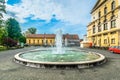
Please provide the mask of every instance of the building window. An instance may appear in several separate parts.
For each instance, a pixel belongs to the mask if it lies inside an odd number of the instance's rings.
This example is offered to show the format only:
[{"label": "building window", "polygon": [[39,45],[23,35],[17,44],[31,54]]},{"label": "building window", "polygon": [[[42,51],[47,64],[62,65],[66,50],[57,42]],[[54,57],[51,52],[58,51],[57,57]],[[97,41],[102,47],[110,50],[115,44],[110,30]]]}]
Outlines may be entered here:
[{"label": "building window", "polygon": [[101,23],[99,23],[98,26],[98,32],[101,32]]},{"label": "building window", "polygon": [[46,44],[48,44],[48,40],[46,40]]},{"label": "building window", "polygon": [[114,0],[111,4],[111,10],[114,10],[115,8],[115,2]]},{"label": "building window", "polygon": [[95,24],[93,27],[93,33],[95,33]]},{"label": "building window", "polygon": [[101,46],[101,39],[98,40],[98,45]]},{"label": "building window", "polygon": [[52,40],[50,40],[50,43],[52,43]]},{"label": "building window", "polygon": [[111,40],[111,44],[115,44],[115,38],[114,38],[112,39]]},{"label": "building window", "polygon": [[38,43],[39,45],[39,41],[38,39]]},{"label": "building window", "polygon": [[107,7],[105,7],[104,10],[104,14],[107,14]]},{"label": "building window", "polygon": [[112,32],[109,34],[116,34],[116,31]]},{"label": "building window", "polygon": [[31,40],[29,40],[29,45],[31,42]]},{"label": "building window", "polygon": [[107,44],[107,39],[104,39],[104,44]]},{"label": "building window", "polygon": [[111,19],[111,28],[115,28],[116,26],[116,21],[115,16],[112,16]]},{"label": "building window", "polygon": [[42,40],[42,45],[44,42],[44,40]]},{"label": "building window", "polygon": [[92,38],[94,44],[93,44],[95,47],[95,37]]},{"label": "building window", "polygon": [[108,24],[106,18],[104,21],[104,30],[108,30]]},{"label": "building window", "polygon": [[112,20],[111,23],[111,28],[115,28],[116,26],[116,20]]},{"label": "building window", "polygon": [[109,29],[107,27],[107,23],[104,23],[104,30],[105,30]]},{"label": "building window", "polygon": [[33,40],[34,45],[35,44],[35,40]]},{"label": "building window", "polygon": [[99,11],[98,16],[100,19],[101,15],[101,11]]}]

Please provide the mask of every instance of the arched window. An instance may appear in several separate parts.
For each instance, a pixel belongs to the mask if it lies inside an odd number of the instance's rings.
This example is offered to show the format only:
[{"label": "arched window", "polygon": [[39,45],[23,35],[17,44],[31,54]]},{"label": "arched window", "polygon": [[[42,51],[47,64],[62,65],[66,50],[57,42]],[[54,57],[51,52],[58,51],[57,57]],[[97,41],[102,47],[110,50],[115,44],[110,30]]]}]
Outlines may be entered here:
[{"label": "arched window", "polygon": [[114,10],[115,8],[115,2],[114,0],[111,4],[111,10]]},{"label": "arched window", "polygon": [[39,41],[38,39],[38,43],[39,45]]},{"label": "arched window", "polygon": [[50,43],[52,43],[52,40],[50,40]]},{"label": "arched window", "polygon": [[101,11],[98,12],[98,16],[100,19],[101,15]]},{"label": "arched window", "polygon": [[46,40],[46,44],[48,44],[48,40]]},{"label": "arched window", "polygon": [[95,24],[93,27],[93,33],[95,33]]},{"label": "arched window", "polygon": [[99,21],[98,26],[98,32],[101,32],[102,28],[101,30],[101,23]]},{"label": "arched window", "polygon": [[42,46],[44,44],[44,40],[42,40]]},{"label": "arched window", "polygon": [[104,14],[107,14],[107,7],[105,7],[104,10]]},{"label": "arched window", "polygon": [[35,40],[33,40],[33,44],[35,44]]},{"label": "arched window", "polygon": [[116,26],[116,21],[115,16],[114,14],[111,18],[111,28],[115,28]]},{"label": "arched window", "polygon": [[29,40],[29,44],[31,44],[31,40]]},{"label": "arched window", "polygon": [[108,28],[107,18],[106,20],[105,18],[104,23],[104,30],[107,30]]}]

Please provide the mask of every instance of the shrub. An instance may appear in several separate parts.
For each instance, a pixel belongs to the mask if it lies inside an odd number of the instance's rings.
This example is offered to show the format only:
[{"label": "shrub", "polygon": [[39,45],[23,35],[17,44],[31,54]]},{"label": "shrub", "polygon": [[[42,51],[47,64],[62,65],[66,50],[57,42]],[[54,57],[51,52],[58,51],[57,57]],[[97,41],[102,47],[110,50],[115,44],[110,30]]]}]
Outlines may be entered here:
[{"label": "shrub", "polygon": [[8,49],[4,46],[0,46],[0,51],[1,51]]},{"label": "shrub", "polygon": [[17,45],[17,41],[14,40],[8,37],[6,39],[5,37],[3,43],[5,46],[12,47]]},{"label": "shrub", "polygon": [[26,43],[26,38],[23,36],[22,35],[19,39],[19,43],[20,42]]}]

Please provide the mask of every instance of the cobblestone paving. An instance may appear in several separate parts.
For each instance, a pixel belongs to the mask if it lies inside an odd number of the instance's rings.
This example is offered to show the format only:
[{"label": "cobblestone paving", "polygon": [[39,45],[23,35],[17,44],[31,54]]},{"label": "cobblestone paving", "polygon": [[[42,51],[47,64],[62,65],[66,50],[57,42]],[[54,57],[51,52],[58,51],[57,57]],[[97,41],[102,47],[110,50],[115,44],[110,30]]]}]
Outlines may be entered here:
[{"label": "cobblestone paving", "polygon": [[27,48],[14,50],[4,51],[0,52],[0,80],[120,80],[120,54],[114,54],[104,50],[89,49],[85,49],[83,50],[98,52],[106,56],[107,58],[107,63],[103,64],[103,65],[87,69],[79,69],[81,70],[75,69],[67,70],[63,69],[59,69],[55,70],[51,69],[40,69],[32,68],[24,66],[21,65],[14,62],[13,60],[13,56],[17,53],[23,51],[31,50],[36,48],[38,47],[29,47]]}]

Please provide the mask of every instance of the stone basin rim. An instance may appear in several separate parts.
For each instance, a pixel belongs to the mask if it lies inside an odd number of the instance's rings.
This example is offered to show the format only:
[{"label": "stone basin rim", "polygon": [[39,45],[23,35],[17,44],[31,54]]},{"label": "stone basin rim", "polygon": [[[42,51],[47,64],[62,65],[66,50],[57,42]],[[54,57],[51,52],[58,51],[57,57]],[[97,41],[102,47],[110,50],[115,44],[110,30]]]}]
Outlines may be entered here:
[{"label": "stone basin rim", "polygon": [[87,61],[73,62],[48,62],[38,61],[34,61],[26,59],[21,58],[20,55],[25,53],[26,52],[39,51],[37,50],[31,50],[29,51],[21,52],[15,55],[14,58],[16,60],[22,62],[31,63],[36,64],[49,65],[83,65],[81,64],[85,65],[83,64],[89,64],[96,63],[102,61],[106,60],[105,59],[105,55],[104,57],[102,54],[94,52],[90,52],[97,55],[101,57],[100,58],[93,60]]}]

